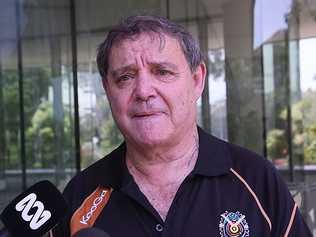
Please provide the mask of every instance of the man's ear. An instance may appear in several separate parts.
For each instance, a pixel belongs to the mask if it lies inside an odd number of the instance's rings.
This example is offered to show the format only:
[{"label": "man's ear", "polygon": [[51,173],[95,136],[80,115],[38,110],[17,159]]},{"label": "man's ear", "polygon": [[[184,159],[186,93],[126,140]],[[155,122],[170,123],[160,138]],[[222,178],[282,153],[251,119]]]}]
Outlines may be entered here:
[{"label": "man's ear", "polygon": [[204,62],[202,62],[195,70],[193,73],[194,87],[195,100],[197,101],[200,97],[202,94],[205,84],[206,75],[207,71],[206,66]]}]

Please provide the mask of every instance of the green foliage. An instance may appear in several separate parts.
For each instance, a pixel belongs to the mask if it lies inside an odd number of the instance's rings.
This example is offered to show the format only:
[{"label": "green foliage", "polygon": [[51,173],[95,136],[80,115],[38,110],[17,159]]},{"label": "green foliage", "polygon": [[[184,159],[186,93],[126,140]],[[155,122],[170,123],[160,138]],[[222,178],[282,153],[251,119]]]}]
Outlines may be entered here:
[{"label": "green foliage", "polygon": [[304,149],[305,164],[306,163],[316,163],[316,141],[314,141],[309,145]]},{"label": "green foliage", "polygon": [[268,156],[273,159],[276,159],[283,158],[288,154],[288,150],[287,145],[285,133],[283,130],[278,129],[274,129],[269,132],[267,138],[267,144]]},{"label": "green foliage", "polygon": [[[64,116],[64,121],[61,122],[62,126],[57,125],[58,121],[55,121],[53,117],[53,104],[47,101],[42,101],[37,110],[34,114],[31,120],[31,126],[27,129],[26,133],[27,141],[27,154],[28,152],[27,166],[31,168],[52,168],[56,167],[56,160],[62,157],[57,157],[59,154],[56,147],[57,138],[56,129],[63,128],[62,135],[63,142],[62,145],[62,153],[70,152],[71,146],[71,134],[68,133],[71,131],[70,126],[70,121],[68,116]],[[62,162],[67,162],[67,159]]]},{"label": "green foliage", "polygon": [[[52,87],[50,77],[50,70],[43,68],[25,68],[23,74],[23,97],[25,137],[27,168],[54,168],[57,162],[56,159],[61,159],[65,160],[66,164],[71,162],[69,155],[68,156],[57,158],[61,155],[57,151],[56,142],[59,138],[57,132],[60,134],[62,146],[62,154],[70,154],[71,142],[71,122],[69,116],[65,116],[64,121],[54,121],[53,114],[53,108],[52,104],[48,102],[48,90]],[[5,136],[6,141],[5,154],[5,169],[16,169],[21,167],[20,148],[20,112],[18,74],[17,70],[6,70],[2,72],[3,100],[1,105],[4,109],[4,123],[5,131],[1,131]],[[68,111],[64,107],[63,111]]]},{"label": "green foliage", "polygon": [[[291,109],[292,125],[292,139],[294,162],[297,163],[312,164],[316,164],[316,103],[315,105],[316,92],[310,91],[306,91],[301,100],[292,105]],[[269,132],[267,138],[267,143],[268,153],[269,157],[273,159],[280,158],[285,158],[288,152],[284,152],[287,147],[287,143],[285,134],[284,130],[274,129]],[[285,108],[280,114],[280,118],[285,122],[287,117],[287,111]]]},{"label": "green foliage", "polygon": [[[6,168],[14,168],[20,167],[20,149],[19,145],[20,141],[20,112],[18,74],[17,70],[4,70],[2,72],[3,100],[1,105],[4,109],[4,123],[5,131],[0,131],[4,133],[6,141],[6,147],[4,148],[6,161]],[[47,98],[48,94],[49,77],[48,73],[49,72],[42,68],[31,69],[25,69],[23,75],[23,86],[24,92],[23,96],[24,104],[24,123],[25,129],[31,125],[31,119],[42,99]]]},{"label": "green foliage", "polygon": [[[313,103],[312,103],[311,99],[307,98],[305,99],[303,99],[292,105],[291,110],[292,123],[295,125],[297,125],[301,123],[304,119],[305,124],[306,122],[310,123],[312,121],[309,121],[308,116],[309,115],[312,108]],[[280,117],[281,119],[286,120],[287,116],[287,110],[283,110],[280,115]],[[293,129],[295,130],[299,128],[295,127]]]},{"label": "green foliage", "polygon": [[306,132],[306,143],[304,151],[304,156],[306,164],[307,163],[316,163],[316,121],[313,125],[309,126]]}]

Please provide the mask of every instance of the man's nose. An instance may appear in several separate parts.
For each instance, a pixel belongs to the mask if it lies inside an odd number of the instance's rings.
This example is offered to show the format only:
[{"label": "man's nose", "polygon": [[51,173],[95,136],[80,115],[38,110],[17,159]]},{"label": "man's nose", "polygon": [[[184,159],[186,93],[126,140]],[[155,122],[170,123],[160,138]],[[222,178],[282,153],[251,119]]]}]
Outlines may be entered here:
[{"label": "man's nose", "polygon": [[148,74],[150,73],[140,73],[137,78],[136,81],[135,85],[134,94],[136,100],[145,101],[149,100],[151,98],[155,97],[156,93],[153,83],[153,79],[151,75]]}]

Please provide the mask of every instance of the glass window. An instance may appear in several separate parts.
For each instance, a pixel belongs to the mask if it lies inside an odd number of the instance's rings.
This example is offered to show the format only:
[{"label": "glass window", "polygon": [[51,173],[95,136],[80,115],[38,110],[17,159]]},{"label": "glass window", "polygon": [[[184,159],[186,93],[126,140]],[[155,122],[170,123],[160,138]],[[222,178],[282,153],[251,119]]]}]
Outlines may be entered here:
[{"label": "glass window", "polygon": [[[95,62],[96,49],[104,38],[110,26],[117,23],[122,17],[135,14],[148,13],[165,16],[181,24],[188,29],[200,43],[208,70],[205,90],[197,105],[198,113],[198,123],[207,131],[221,138],[248,148],[266,157],[279,169],[293,193],[309,226],[316,232],[315,216],[316,178],[316,71],[314,60],[316,49],[316,2],[312,0],[224,0],[118,0],[114,1],[92,0],[75,0],[73,10],[69,0],[28,0],[20,1],[2,0],[0,4],[0,204],[0,211],[11,198],[33,183],[43,179],[49,179],[62,189],[64,185],[75,173],[75,164],[80,163],[82,169],[103,157],[122,141],[122,136],[115,125]],[[75,131],[75,112],[73,69],[77,69],[79,104],[81,159],[76,154],[74,137]],[[70,22],[74,11],[76,22]]]},{"label": "glass window", "polygon": [[0,210],[18,193],[22,191],[21,168],[20,145],[20,127],[19,86],[18,59],[16,47],[17,46],[16,33],[16,27],[15,6],[9,1],[2,1],[0,9],[0,26],[1,30],[0,37]]},{"label": "glass window", "polygon": [[[25,1],[2,1],[0,5],[1,25],[0,50],[0,143],[0,210],[15,196],[24,189],[41,180],[46,179],[50,180],[62,190],[66,182],[75,174],[73,110],[73,92],[70,31],[69,1]],[[56,24],[58,19],[61,24]]]},{"label": "glass window", "polygon": [[[51,179],[56,184],[60,184],[74,167],[73,112],[73,98],[71,54],[70,21],[69,1],[25,1],[22,9],[26,19],[26,23],[22,36],[22,53],[24,90],[25,136],[27,179],[27,184],[31,184],[41,179]],[[61,24],[56,24],[56,18]]]}]

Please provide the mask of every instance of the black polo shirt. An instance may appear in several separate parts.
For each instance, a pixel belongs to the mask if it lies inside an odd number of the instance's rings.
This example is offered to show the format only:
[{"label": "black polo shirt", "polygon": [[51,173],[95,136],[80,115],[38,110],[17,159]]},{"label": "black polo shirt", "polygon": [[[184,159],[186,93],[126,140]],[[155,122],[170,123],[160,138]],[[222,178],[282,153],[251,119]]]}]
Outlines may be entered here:
[{"label": "black polo shirt", "polygon": [[126,147],[124,143],[110,154],[78,174],[69,183],[63,193],[71,208],[70,213],[54,232],[54,236],[70,236],[71,227],[73,232],[85,227],[93,226],[102,229],[112,237],[138,236],[169,237],[215,236],[230,237],[292,236],[299,237],[312,236],[305,224],[286,186],[269,161],[250,151],[223,141],[207,134],[199,128],[199,152],[197,162],[193,170],[185,179],[178,190],[164,222],[140,190],[129,173],[125,163],[125,155]]}]

